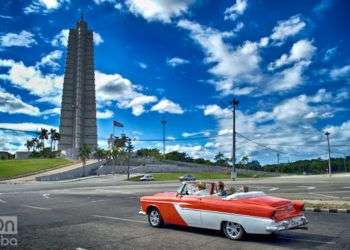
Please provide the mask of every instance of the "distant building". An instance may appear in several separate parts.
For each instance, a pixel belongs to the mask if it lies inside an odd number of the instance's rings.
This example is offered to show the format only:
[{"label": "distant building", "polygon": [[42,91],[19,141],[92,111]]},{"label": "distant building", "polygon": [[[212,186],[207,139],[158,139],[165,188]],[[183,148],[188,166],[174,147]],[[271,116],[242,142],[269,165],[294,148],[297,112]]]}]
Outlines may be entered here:
[{"label": "distant building", "polygon": [[58,147],[62,154],[70,158],[77,158],[79,148],[84,144],[89,144],[94,150],[97,146],[96,104],[95,92],[94,63],[93,32],[88,27],[86,22],[81,18],[77,23],[75,28],[70,29],[69,34],[66,61],[63,90],[61,112],[59,131],[61,136]]},{"label": "distant building", "polygon": [[24,151],[17,151],[15,154],[15,159],[21,160],[29,158],[29,157],[32,152]]},{"label": "distant building", "polygon": [[11,159],[12,158],[12,154],[6,151],[0,151],[0,159],[3,160]]}]

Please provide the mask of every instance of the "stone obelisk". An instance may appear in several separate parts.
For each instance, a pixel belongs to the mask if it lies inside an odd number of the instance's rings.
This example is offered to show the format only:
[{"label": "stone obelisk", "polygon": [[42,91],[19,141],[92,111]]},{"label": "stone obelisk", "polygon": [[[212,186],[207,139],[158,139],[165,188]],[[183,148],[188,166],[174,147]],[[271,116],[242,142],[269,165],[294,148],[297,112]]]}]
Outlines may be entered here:
[{"label": "stone obelisk", "polygon": [[94,53],[93,32],[89,30],[87,24],[82,17],[77,23],[75,28],[70,29],[69,34],[66,61],[63,89],[60,123],[59,131],[61,136],[59,143],[59,148],[66,157],[71,158],[78,158],[79,148],[84,144],[89,144],[94,150],[97,146],[96,104],[95,91],[94,62]]}]

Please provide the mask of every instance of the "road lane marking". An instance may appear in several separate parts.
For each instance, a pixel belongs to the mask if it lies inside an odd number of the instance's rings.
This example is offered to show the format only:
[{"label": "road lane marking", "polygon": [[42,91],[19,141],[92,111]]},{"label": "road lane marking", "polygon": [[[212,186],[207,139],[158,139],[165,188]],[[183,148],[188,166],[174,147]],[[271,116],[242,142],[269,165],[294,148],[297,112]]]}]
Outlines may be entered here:
[{"label": "road lane marking", "polygon": [[334,198],[338,199],[341,198],[337,196],[327,195],[319,193],[308,193],[311,194],[316,195],[328,198]]},{"label": "road lane marking", "polygon": [[42,195],[43,197],[47,199],[52,198],[49,196],[51,195],[46,193]]},{"label": "road lane marking", "polygon": [[27,205],[23,205],[21,206],[34,209],[43,210],[51,210],[51,208],[47,208],[35,206]]},{"label": "road lane marking", "polygon": [[270,191],[275,191],[280,189],[281,188],[273,187],[268,190]]},{"label": "road lane marking", "polygon": [[306,188],[308,190],[312,190],[316,188],[312,186],[296,186],[299,188]]},{"label": "road lane marking", "polygon": [[116,220],[125,221],[139,223],[147,224],[147,222],[146,221],[142,221],[130,219],[123,218],[117,217],[104,216],[100,215],[92,215],[93,217],[102,218]]},{"label": "road lane marking", "polygon": [[310,242],[315,243],[328,244],[333,245],[337,243],[333,241],[321,241],[315,240],[301,239],[288,237],[280,236],[277,238],[291,240],[299,241]]},{"label": "road lane marking", "polygon": [[103,199],[99,200],[94,200],[90,201],[91,203],[102,202],[106,200]]},{"label": "road lane marking", "polygon": [[7,203],[5,200],[1,199],[0,198],[0,203]]}]

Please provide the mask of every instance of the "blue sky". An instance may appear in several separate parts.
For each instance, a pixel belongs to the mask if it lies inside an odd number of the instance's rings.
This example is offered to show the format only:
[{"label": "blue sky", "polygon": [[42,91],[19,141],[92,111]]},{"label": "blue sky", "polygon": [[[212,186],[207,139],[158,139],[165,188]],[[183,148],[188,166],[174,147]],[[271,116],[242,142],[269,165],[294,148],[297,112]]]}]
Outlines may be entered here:
[{"label": "blue sky", "polygon": [[[231,148],[232,121],[229,103],[234,95],[240,102],[237,113],[237,132],[238,161],[244,154],[263,163],[275,162],[278,150],[281,154],[281,162],[317,157],[326,157],[325,130],[331,133],[332,152],[334,156],[349,154],[350,126],[349,112],[350,70],[349,48],[350,36],[348,29],[350,4],[344,0],[285,1],[239,0],[235,1],[183,0],[93,0],[89,1],[53,0],[29,0],[25,1],[3,1],[0,10],[0,129],[16,129],[20,131],[0,130],[0,150],[13,150],[24,149],[23,142],[32,135],[24,131],[55,127],[59,126],[59,111],[66,51],[67,29],[74,27],[82,11],[90,27],[94,31],[99,145],[106,146],[105,138],[112,132],[112,119],[125,123],[125,128],[117,130],[137,139],[161,138],[160,118],[164,117],[167,121],[168,151],[175,150],[184,151],[195,157],[212,158],[219,150],[229,156]],[[161,147],[159,142],[135,142],[137,147]],[[207,139],[195,139],[199,137],[211,137]],[[261,144],[277,151],[265,148]]]}]

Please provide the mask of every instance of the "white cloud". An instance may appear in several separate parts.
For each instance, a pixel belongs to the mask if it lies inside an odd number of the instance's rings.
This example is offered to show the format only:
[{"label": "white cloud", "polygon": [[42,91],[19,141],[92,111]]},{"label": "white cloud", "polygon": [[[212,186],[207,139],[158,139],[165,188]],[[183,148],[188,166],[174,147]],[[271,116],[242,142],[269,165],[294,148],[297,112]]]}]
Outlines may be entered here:
[{"label": "white cloud", "polygon": [[258,82],[260,78],[260,73],[259,64],[261,60],[259,53],[259,44],[251,41],[246,41],[241,45],[234,48],[224,42],[224,39],[227,34],[201,25],[187,20],[179,20],[178,26],[191,32],[191,38],[200,45],[206,54],[206,63],[212,65],[209,72],[220,79],[213,82],[216,88],[216,89],[224,94],[232,94],[234,87],[239,87],[240,83],[244,82],[245,84],[249,83],[253,84]]},{"label": "white cloud", "polygon": [[188,64],[189,62],[188,60],[181,58],[178,57],[174,57],[170,59],[167,59],[167,64],[172,67],[175,67],[179,65]]},{"label": "white cloud", "polygon": [[107,109],[103,111],[97,111],[97,119],[107,119],[112,118],[114,114],[113,111]]},{"label": "white cloud", "polygon": [[61,111],[62,110],[58,107],[54,108],[53,108],[45,110],[41,112],[41,115],[52,115],[50,116],[60,115]]},{"label": "white cloud", "polygon": [[57,9],[64,5],[65,3],[69,4],[70,2],[70,0],[33,0],[31,4],[28,6],[24,8],[24,13],[27,14],[43,12],[43,13],[47,13],[49,12]]},{"label": "white cloud", "polygon": [[322,0],[314,7],[313,11],[318,14],[320,14],[329,9],[332,7],[333,0]]},{"label": "white cloud", "polygon": [[0,18],[7,19],[13,19],[13,17],[12,16],[4,15],[0,15]]},{"label": "white cloud", "polygon": [[3,150],[8,151],[13,153],[20,150],[28,151],[24,145],[27,140],[32,138],[35,136],[32,132],[39,132],[41,128],[45,128],[49,130],[52,128],[58,130],[57,126],[48,125],[50,124],[36,123],[0,123],[0,149]]},{"label": "white cloud", "polygon": [[231,19],[229,20],[236,20],[236,18],[240,15],[242,15],[245,11],[247,7],[247,0],[236,0],[236,2],[230,7],[225,10],[224,16],[225,20]]},{"label": "white cloud", "polygon": [[324,60],[327,61],[328,61],[333,58],[336,54],[338,49],[337,47],[332,47],[334,48],[327,49],[324,55]]},{"label": "white cloud", "polygon": [[63,45],[61,46],[67,47],[68,43],[69,31],[69,29],[63,29],[56,35],[55,36],[51,42],[52,45],[57,47]]},{"label": "white cloud", "polygon": [[197,158],[212,159],[214,156],[213,152],[208,151],[204,146],[200,145],[193,144],[189,144],[185,145],[176,144],[174,145],[167,145],[166,149],[166,153],[174,151],[183,152],[184,152],[188,155],[193,158]]},{"label": "white cloud", "polygon": [[210,132],[208,131],[202,131],[198,132],[184,132],[183,131],[182,136],[186,138],[201,135],[199,136],[203,136],[207,137],[210,136]]},{"label": "white cloud", "polygon": [[140,15],[148,21],[160,21],[165,23],[169,23],[173,17],[179,16],[187,12],[189,7],[194,1],[192,0],[126,0],[126,4],[129,9],[129,11],[135,15]]},{"label": "white cloud", "polygon": [[93,0],[95,3],[96,4],[98,5],[106,3],[114,3],[117,1],[115,0]]},{"label": "white cloud", "polygon": [[12,94],[5,91],[4,89],[0,88],[0,112],[2,112],[10,114],[25,114],[31,116],[36,116],[40,115],[40,111],[39,108],[33,106],[22,101],[21,97],[19,96],[15,96]]},{"label": "white cloud", "polygon": [[101,35],[99,33],[95,32],[93,32],[93,40],[95,45],[97,46],[102,43],[105,41],[103,40]]},{"label": "white cloud", "polygon": [[140,68],[145,69],[147,69],[148,65],[142,62],[139,62],[138,64]]},{"label": "white cloud", "polygon": [[[56,35],[54,37],[51,42],[52,45],[56,47],[63,46],[63,47],[67,47],[68,43],[69,33],[69,29],[63,29]],[[97,46],[105,41],[103,39],[102,37],[99,33],[95,32],[93,32],[93,40],[95,45]]]},{"label": "white cloud", "polygon": [[293,36],[300,32],[306,25],[299,15],[295,15],[286,20],[279,21],[275,27],[274,26],[273,32],[270,37],[271,39],[276,41],[279,44],[288,38],[288,37]]},{"label": "white cloud", "polygon": [[278,59],[274,62],[269,64],[269,70],[273,70],[280,67],[293,63],[302,61],[303,60],[309,61],[314,54],[316,50],[316,47],[312,45],[312,42],[308,40],[304,39],[294,43],[290,51],[289,56],[288,54],[284,54]]},{"label": "white cloud", "polygon": [[51,128],[54,129],[58,130],[58,127],[47,124],[39,123],[24,122],[26,123],[0,123],[0,128],[2,129],[6,129],[19,131],[28,132],[36,132],[40,131],[41,128],[44,128],[50,130]]},{"label": "white cloud", "polygon": [[138,116],[145,112],[145,105],[148,104],[156,102],[158,99],[157,97],[153,96],[139,95],[130,101],[129,103],[121,104],[122,107],[128,108],[132,108],[132,113],[136,116]]},{"label": "white cloud", "polygon": [[[238,109],[236,112],[236,128],[238,133],[254,140],[259,143],[267,145],[271,148],[284,152],[283,157],[289,157],[295,159],[300,159],[320,157],[324,156],[320,150],[320,144],[325,145],[324,134],[317,129],[316,130],[315,125],[319,120],[326,120],[343,109],[331,105],[334,101],[334,97],[340,95],[328,92],[321,88],[315,95],[301,95],[287,99],[267,110],[261,110],[250,114],[244,113]],[[213,151],[217,150],[222,152],[229,157],[232,149],[232,116],[229,115],[231,110],[222,108],[215,104],[213,104],[204,109],[204,114],[213,116],[217,120],[219,137],[212,141],[209,141],[208,147]],[[271,159],[275,158],[276,152],[264,148],[237,135],[237,159],[239,159],[244,155],[248,155],[264,163],[271,163]],[[348,125],[346,124],[341,128],[336,128],[333,130],[345,130]],[[340,138],[335,131],[332,131],[335,137]],[[302,152],[299,151],[302,147]]]},{"label": "white cloud", "polygon": [[330,77],[334,80],[340,80],[345,79],[345,80],[350,78],[350,65],[346,65],[344,66],[339,68],[335,68],[330,71]]},{"label": "white cloud", "polygon": [[11,82],[15,87],[29,91],[30,94],[40,97],[47,97],[49,102],[52,96],[54,98],[60,96],[62,87],[63,80],[63,76],[52,74],[44,74],[37,67],[24,65],[23,62],[14,62],[10,63],[7,63],[9,69],[6,75],[7,76],[7,80]]},{"label": "white cloud", "polygon": [[145,95],[138,91],[138,87],[129,80],[125,78],[118,74],[105,74],[101,72],[97,71],[95,73],[97,97],[98,104],[102,106],[109,102],[114,101],[116,102],[119,108],[131,108],[134,115],[138,116],[145,112],[144,106],[157,101],[157,97],[153,96],[149,96]]},{"label": "white cloud", "polygon": [[292,66],[292,67],[284,69],[284,70],[273,75],[270,80],[267,87],[267,91],[286,91],[294,88],[302,84],[304,80],[303,73],[306,68],[310,65],[310,61],[300,61]]},{"label": "white cloud", "polygon": [[330,136],[333,144],[337,139],[343,141],[349,141],[350,139],[350,120],[344,122],[338,126],[326,126],[323,130],[325,133],[326,131],[330,133]]},{"label": "white cloud", "polygon": [[62,58],[63,52],[59,50],[56,50],[49,53],[43,57],[41,59],[36,65],[37,67],[48,66],[55,70],[59,68],[60,66],[60,64],[56,61]]},{"label": "white cloud", "polygon": [[0,37],[0,46],[3,47],[11,47],[15,46],[20,47],[26,47],[28,48],[35,44],[37,44],[36,40],[34,38],[34,34],[33,34],[30,32],[24,30],[17,34],[15,33],[8,33]]},{"label": "white cloud", "polygon": [[172,101],[165,98],[164,98],[151,108],[151,111],[156,111],[160,113],[166,113],[179,114],[183,114],[184,112],[180,105],[175,103]]},{"label": "white cloud", "polygon": [[206,116],[210,116],[208,115],[214,116],[218,118],[221,118],[228,117],[232,116],[232,111],[231,111],[228,109],[227,108],[223,109],[219,106],[215,104],[211,104],[213,105],[208,105],[203,108],[204,110],[204,115]]}]

